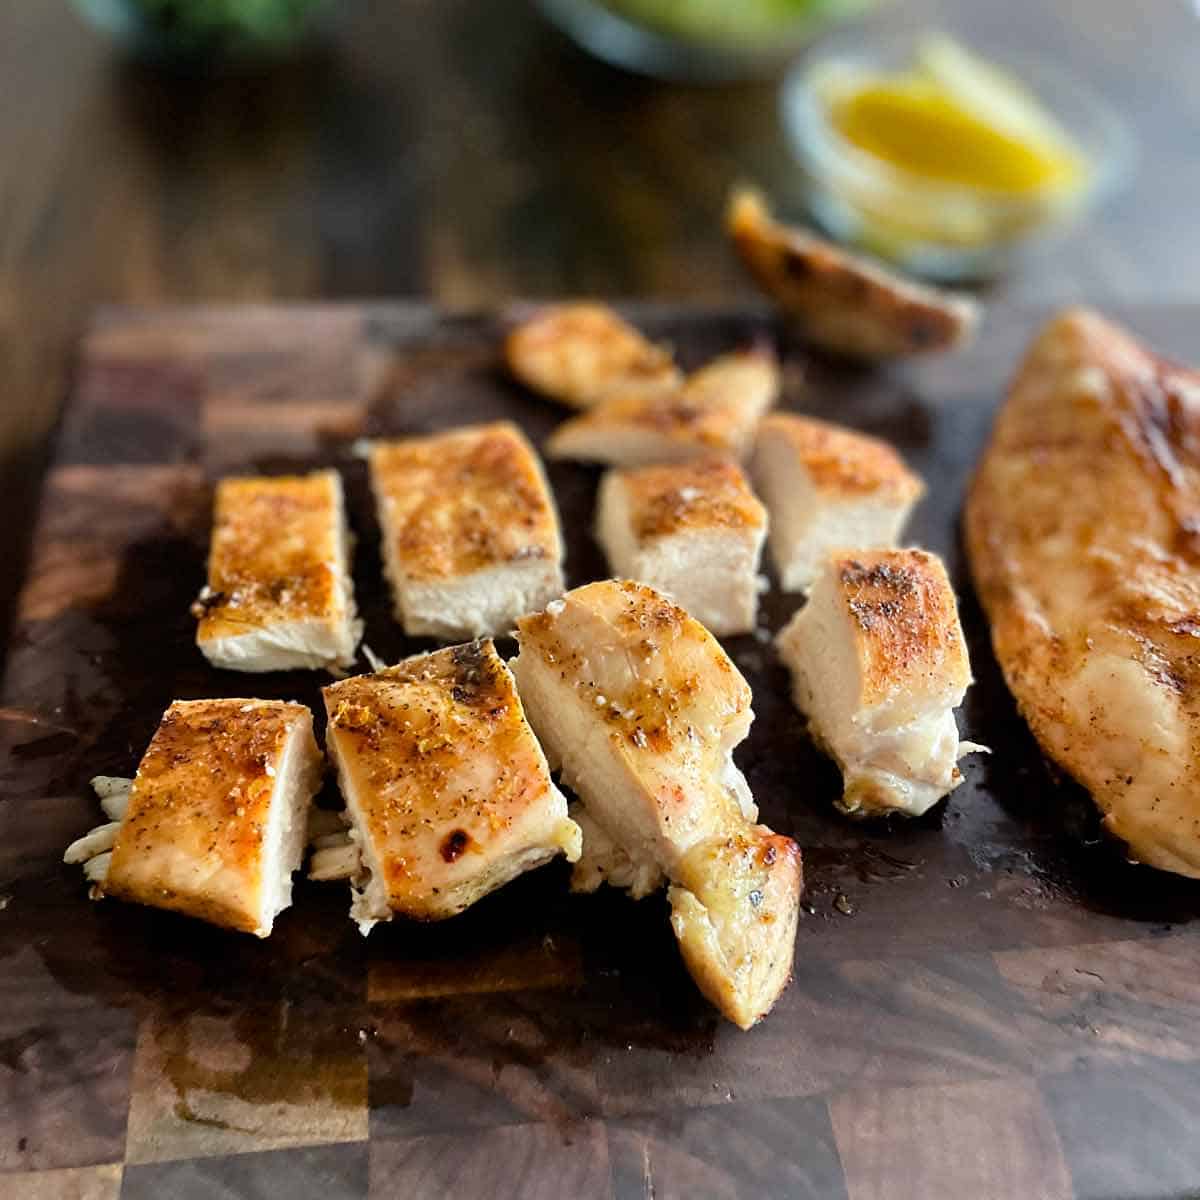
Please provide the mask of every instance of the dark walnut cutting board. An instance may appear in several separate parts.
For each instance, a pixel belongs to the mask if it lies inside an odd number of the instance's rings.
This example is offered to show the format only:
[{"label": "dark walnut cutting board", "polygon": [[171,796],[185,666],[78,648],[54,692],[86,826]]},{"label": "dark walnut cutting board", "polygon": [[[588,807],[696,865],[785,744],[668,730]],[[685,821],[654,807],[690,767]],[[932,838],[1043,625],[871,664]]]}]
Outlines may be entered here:
[{"label": "dark walnut cutting board", "polygon": [[[786,356],[786,403],[888,437],[931,484],[911,536],[949,559],[978,676],[962,714],[965,736],[991,745],[946,805],[911,825],[854,825],[831,811],[838,773],[809,745],[766,637],[725,642],[754,689],[757,720],[737,755],[767,821],[804,847],[808,888],[792,983],[771,1017],[747,1035],[718,1020],[682,970],[661,898],[570,897],[562,863],[520,880],[452,922],[425,927],[396,922],[363,939],[348,919],[345,888],[304,883],[268,942],[118,903],[89,904],[80,872],[60,865],[62,847],[99,818],[88,777],[130,772],[171,698],[251,694],[319,703],[317,674],[242,675],[210,671],[194,648],[188,606],[203,580],[212,481],[224,473],[336,466],[344,472],[359,540],[354,576],[371,646],[388,660],[424,647],[392,625],[380,573],[377,532],[354,439],[508,416],[540,440],[563,414],[507,381],[499,368],[497,319],[439,317],[420,306],[105,313],[87,335],[42,506],[4,681],[0,895],[0,1199],[51,1196],[510,1197],[849,1196],[856,1200],[1200,1195],[1200,886],[1133,866],[1099,836],[1089,804],[1045,768],[1000,679],[966,575],[957,529],[963,486],[1034,316],[994,313],[977,348],[956,358],[877,373],[811,358],[759,313],[636,309],[634,315],[693,364],[753,337],[770,336]],[[567,531],[572,585],[606,573],[590,534],[596,470],[556,464],[549,471]],[[1167,351],[1188,352],[1194,310],[1123,314]],[[765,601],[764,626],[777,631],[796,603],[775,591]]]}]

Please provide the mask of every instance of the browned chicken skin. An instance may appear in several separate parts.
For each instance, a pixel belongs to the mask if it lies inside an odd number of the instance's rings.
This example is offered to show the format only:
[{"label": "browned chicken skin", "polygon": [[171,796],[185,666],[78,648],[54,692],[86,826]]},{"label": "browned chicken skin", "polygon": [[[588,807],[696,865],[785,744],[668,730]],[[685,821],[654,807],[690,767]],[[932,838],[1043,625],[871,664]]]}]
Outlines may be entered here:
[{"label": "browned chicken skin", "polygon": [[1046,753],[1091,792],[1109,831],[1126,842],[1133,857],[1162,869],[1200,878],[1200,538],[1200,373],[1172,365],[1143,348],[1125,332],[1092,312],[1071,309],[1043,328],[1016,376],[970,490],[966,510],[966,536],[975,583],[991,625],[994,649],[1020,708]]}]

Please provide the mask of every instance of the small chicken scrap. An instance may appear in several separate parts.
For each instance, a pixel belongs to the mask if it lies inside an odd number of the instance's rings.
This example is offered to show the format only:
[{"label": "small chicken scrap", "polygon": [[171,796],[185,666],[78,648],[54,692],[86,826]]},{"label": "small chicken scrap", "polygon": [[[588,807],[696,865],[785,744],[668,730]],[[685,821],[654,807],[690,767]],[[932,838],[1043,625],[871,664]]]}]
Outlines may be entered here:
[{"label": "small chicken scrap", "polygon": [[767,513],[751,491],[743,471],[734,463],[720,458],[608,472],[599,485],[597,537],[616,576],[642,582],[669,596],[713,633],[723,636],[749,632],[754,628],[759,593],[759,564],[767,526]]},{"label": "small chicken scrap", "polygon": [[893,548],[912,510],[925,491],[923,481],[909,470],[892,447],[873,437],[816,419],[789,413],[773,413],[760,422],[751,469],[754,481],[770,512],[770,548],[784,590],[807,592],[832,550],[850,546],[862,549]]},{"label": "small chicken scrap", "polygon": [[781,657],[792,673],[795,704],[808,718],[813,737],[842,767],[845,788],[838,806],[848,814],[867,817],[891,813],[920,816],[963,781],[956,762],[965,754],[985,748],[960,740],[954,713],[971,682],[970,667],[954,594],[941,559],[922,550],[835,552],[827,560],[808,601],[776,638]]},{"label": "small chicken scrap", "polygon": [[591,891],[605,881],[639,898],[668,882],[672,925],[686,963],[702,992],[733,1022],[746,1029],[767,1014],[790,978],[801,887],[801,852],[792,841],[757,823],[757,811],[745,780],[732,759],[732,748],[744,738],[752,720],[750,688],[709,631],[650,587],[627,581],[605,581],[584,586],[518,623],[519,654],[511,664],[531,725],[579,799],[584,851],[572,880],[576,890]]},{"label": "small chicken scrap", "polygon": [[217,486],[207,583],[191,610],[198,619],[197,645],[213,666],[250,673],[301,668],[345,668],[352,664],[363,627],[356,614],[349,564],[351,540],[347,525],[341,478],[335,471],[319,471],[303,476],[228,478]]},{"label": "small chicken scrap", "polygon": [[412,657],[375,673],[341,681],[323,689],[329,720],[326,746],[337,769],[350,829],[346,835],[324,834],[309,873],[316,879],[349,878],[352,889],[351,914],[364,934],[395,914],[430,921],[454,916],[490,892],[560,854],[575,862],[580,855],[580,830],[568,816],[566,800],[552,782],[544,754],[527,723],[509,671],[488,639]]},{"label": "small chicken scrap", "polygon": [[571,302],[546,306],[512,331],[505,342],[505,358],[514,376],[531,389],[574,408],[589,408],[615,392],[668,390],[677,387],[683,378],[667,350],[651,343],[607,305],[591,302]]},{"label": "small chicken scrap", "polygon": [[110,896],[183,913],[235,930],[269,936],[276,916],[291,903],[291,878],[303,856],[309,805],[321,782],[324,762],[313,736],[311,711],[302,704],[250,699],[175,701],[167,710],[133,778],[97,777],[92,784],[110,821],[70,845],[63,861],[82,864],[95,898]]},{"label": "small chicken scrap", "polygon": [[747,454],[758,420],[777,400],[780,388],[779,366],[773,354],[760,347],[719,356],[675,388],[650,392],[640,389],[615,391],[594,407],[558,426],[546,443],[546,454],[552,458],[602,462],[627,467],[692,460],[717,454],[741,459]]},{"label": "small chicken scrap", "polygon": [[563,591],[563,548],[557,512],[538,457],[520,430],[509,421],[461,428],[422,437],[372,442],[369,449],[369,470],[381,528],[385,570],[392,588],[396,617],[409,635],[430,635],[446,639],[507,633],[516,617],[537,609]]},{"label": "small chicken scrap", "polygon": [[726,214],[726,228],[738,255],[759,286],[792,318],[809,341],[832,352],[863,359],[881,359],[948,350],[968,343],[979,323],[979,306],[972,300],[916,283],[797,228],[775,222],[760,195],[745,188],[734,192]]}]

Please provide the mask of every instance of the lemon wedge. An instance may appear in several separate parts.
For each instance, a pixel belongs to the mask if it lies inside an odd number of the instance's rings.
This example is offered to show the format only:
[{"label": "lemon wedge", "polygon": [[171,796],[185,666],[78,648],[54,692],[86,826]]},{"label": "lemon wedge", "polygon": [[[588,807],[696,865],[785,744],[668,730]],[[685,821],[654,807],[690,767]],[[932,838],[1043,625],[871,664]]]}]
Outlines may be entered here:
[{"label": "lemon wedge", "polygon": [[1027,89],[1005,72],[981,60],[949,38],[940,35],[925,39],[913,68],[904,73],[863,77],[831,98],[830,117],[839,134],[853,145],[893,166],[940,182],[1017,195],[1076,192],[1086,177],[1085,159],[1070,139]]}]

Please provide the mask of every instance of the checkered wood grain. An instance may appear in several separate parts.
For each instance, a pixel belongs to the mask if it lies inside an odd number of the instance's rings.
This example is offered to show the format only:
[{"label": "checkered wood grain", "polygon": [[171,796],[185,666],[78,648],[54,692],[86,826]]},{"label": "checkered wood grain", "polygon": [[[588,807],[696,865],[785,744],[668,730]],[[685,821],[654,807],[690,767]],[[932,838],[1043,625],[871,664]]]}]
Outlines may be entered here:
[{"label": "checkered wood grain", "polygon": [[[518,881],[449,924],[380,926],[365,942],[347,918],[344,890],[303,884],[269,942],[236,936],[167,914],[87,900],[79,873],[60,864],[61,849],[97,817],[87,778],[131,771],[169,699],[238,693],[318,701],[315,674],[240,676],[211,671],[194,649],[188,605],[203,580],[212,482],[224,472],[342,469],[358,541],[354,576],[371,646],[386,659],[420,648],[391,623],[357,438],[512,416],[538,441],[561,415],[507,381],[498,365],[499,319],[439,317],[420,306],[105,312],[89,331],[44,498],[2,691],[0,779],[0,1199],[285,1196],[292,1200],[403,1196],[622,1197],[1162,1197],[1200,1194],[1200,946],[1197,886],[1132,866],[1099,839],[1087,800],[1049,776],[1002,686],[966,578],[956,530],[962,488],[1033,314],[996,314],[978,349],[958,358],[878,374],[810,358],[759,312],[636,311],[691,364],[754,337],[772,337],[786,354],[786,403],[889,437],[931,484],[911,536],[946,556],[959,588],[978,681],[963,712],[964,734],[996,749],[967,763],[967,782],[940,811],[899,828],[850,824],[830,811],[838,774],[809,744],[768,643],[752,636],[726,642],[755,691],[756,724],[738,754],[766,820],[804,846],[809,891],[792,984],[771,1017],[748,1035],[718,1021],[681,968],[661,898],[570,897],[561,863]],[[564,517],[572,585],[606,574],[589,533],[597,471],[553,464],[549,474]],[[1194,311],[1135,313],[1143,332],[1183,352]],[[775,590],[764,602],[763,627],[777,630],[796,603]]]}]

